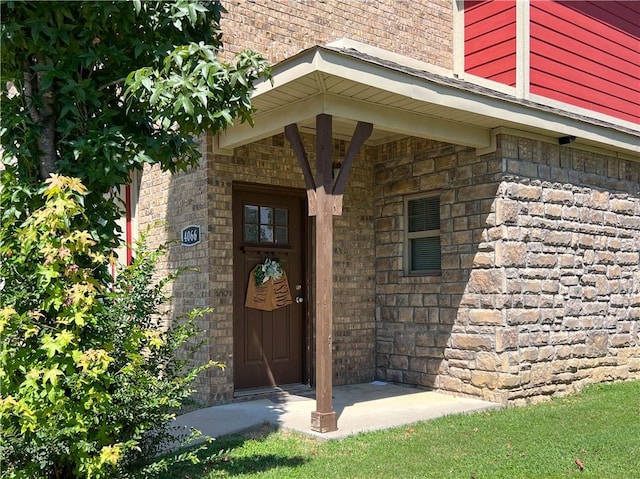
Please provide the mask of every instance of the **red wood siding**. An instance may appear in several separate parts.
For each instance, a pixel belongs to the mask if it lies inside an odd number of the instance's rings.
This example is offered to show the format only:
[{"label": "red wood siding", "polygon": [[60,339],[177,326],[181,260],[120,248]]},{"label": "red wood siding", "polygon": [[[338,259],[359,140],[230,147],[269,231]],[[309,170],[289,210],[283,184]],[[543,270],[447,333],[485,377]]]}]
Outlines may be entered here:
[{"label": "red wood siding", "polygon": [[636,123],[640,123],[640,1],[555,1],[531,0],[530,77],[530,93],[542,96]]},{"label": "red wood siding", "polygon": [[465,39],[465,72],[515,87],[516,77],[516,0],[501,1],[481,0],[465,0],[464,5]]}]

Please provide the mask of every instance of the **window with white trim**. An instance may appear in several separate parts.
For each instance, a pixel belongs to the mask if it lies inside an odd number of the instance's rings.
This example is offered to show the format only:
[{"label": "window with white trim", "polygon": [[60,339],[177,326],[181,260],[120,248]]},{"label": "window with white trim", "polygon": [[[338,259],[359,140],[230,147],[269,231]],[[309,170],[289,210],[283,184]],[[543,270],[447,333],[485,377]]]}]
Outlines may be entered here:
[{"label": "window with white trim", "polygon": [[405,273],[409,275],[436,275],[441,273],[440,212],[440,197],[435,195],[425,195],[425,196],[405,198]]}]

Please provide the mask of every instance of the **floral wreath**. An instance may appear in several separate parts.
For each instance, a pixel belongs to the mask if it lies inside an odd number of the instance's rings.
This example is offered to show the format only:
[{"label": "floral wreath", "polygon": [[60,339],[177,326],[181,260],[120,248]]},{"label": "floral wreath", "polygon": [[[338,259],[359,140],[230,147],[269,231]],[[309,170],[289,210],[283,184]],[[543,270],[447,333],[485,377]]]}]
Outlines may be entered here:
[{"label": "floral wreath", "polygon": [[254,271],[255,282],[256,286],[260,286],[266,282],[271,279],[275,280],[279,280],[284,274],[282,266],[279,259],[271,259],[267,258],[263,263],[257,265]]}]

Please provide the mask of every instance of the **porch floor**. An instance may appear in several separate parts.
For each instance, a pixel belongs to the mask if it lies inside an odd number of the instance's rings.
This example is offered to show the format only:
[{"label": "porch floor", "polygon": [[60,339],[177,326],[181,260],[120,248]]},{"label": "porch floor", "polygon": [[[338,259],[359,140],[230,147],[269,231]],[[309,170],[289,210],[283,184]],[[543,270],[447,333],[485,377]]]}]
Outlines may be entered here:
[{"label": "porch floor", "polygon": [[213,438],[240,432],[265,423],[270,423],[280,429],[291,430],[323,439],[332,439],[343,438],[360,432],[391,428],[453,414],[477,412],[489,409],[500,408],[498,404],[476,399],[456,397],[450,395],[374,381],[370,383],[333,387],[333,406],[338,418],[338,430],[330,433],[318,433],[311,430],[311,412],[316,409],[316,401],[312,391],[303,395],[289,394],[281,394],[274,397],[240,402],[206,408],[190,412],[176,418],[175,425],[181,428],[195,427],[204,434]]}]

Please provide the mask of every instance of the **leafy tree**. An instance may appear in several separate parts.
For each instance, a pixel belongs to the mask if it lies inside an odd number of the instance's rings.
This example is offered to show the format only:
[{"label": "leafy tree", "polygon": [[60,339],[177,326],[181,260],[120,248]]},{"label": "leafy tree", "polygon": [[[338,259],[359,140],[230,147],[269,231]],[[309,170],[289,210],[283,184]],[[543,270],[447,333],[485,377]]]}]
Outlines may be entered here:
[{"label": "leafy tree", "polygon": [[0,1],[0,51],[2,60],[0,95],[2,161],[0,191],[0,392],[0,469],[5,477],[126,477],[152,473],[163,466],[154,459],[167,436],[166,419],[189,393],[189,383],[202,368],[186,369],[176,358],[177,348],[187,348],[195,332],[190,321],[203,311],[196,311],[182,321],[162,323],[163,287],[173,276],[155,282],[152,274],[159,252],[137,251],[135,263],[121,271],[115,282],[106,275],[113,249],[119,242],[116,222],[122,211],[109,191],[129,181],[130,173],[152,163],[171,173],[198,164],[197,136],[206,131],[220,131],[235,121],[251,121],[250,93],[257,78],[270,72],[265,60],[256,52],[242,52],[229,64],[217,59],[222,49],[220,21],[224,9],[218,0],[135,1],[37,2]]},{"label": "leafy tree", "polygon": [[93,237],[110,248],[120,211],[114,200],[104,195],[113,188],[128,183],[130,171],[141,169],[144,164],[159,164],[163,170],[174,172],[196,164],[200,156],[195,138],[204,131],[218,132],[236,120],[251,122],[250,92],[259,76],[269,74],[269,67],[260,55],[251,51],[240,52],[231,63],[220,62],[218,55],[222,49],[220,22],[224,10],[219,0],[125,1],[5,1],[0,2],[1,26],[1,100],[3,164],[13,172],[11,179],[25,186],[5,213],[25,218],[29,210],[41,206],[31,192],[53,172],[79,178],[89,191],[85,198]]},{"label": "leafy tree", "polygon": [[[4,477],[89,478],[137,477],[162,470],[169,460],[185,460],[191,456],[158,459],[157,455],[171,438],[168,423],[172,413],[191,392],[189,385],[198,373],[214,363],[188,369],[185,360],[177,360],[176,349],[185,347],[195,332],[192,320],[205,311],[194,311],[183,321],[168,321],[161,310],[167,299],[163,288],[176,275],[157,281],[153,277],[155,264],[162,250],[150,252],[139,246],[134,264],[122,269],[113,284],[107,287],[94,279],[94,272],[110,260],[94,250],[95,242],[88,231],[76,228],[86,219],[83,202],[88,190],[77,180],[53,174],[42,193],[44,205],[33,213],[13,234],[3,225],[0,229],[0,273],[5,282],[0,300],[0,333],[3,342],[0,354],[0,431],[0,467]],[[2,189],[0,196],[5,197],[12,192]]]}]

